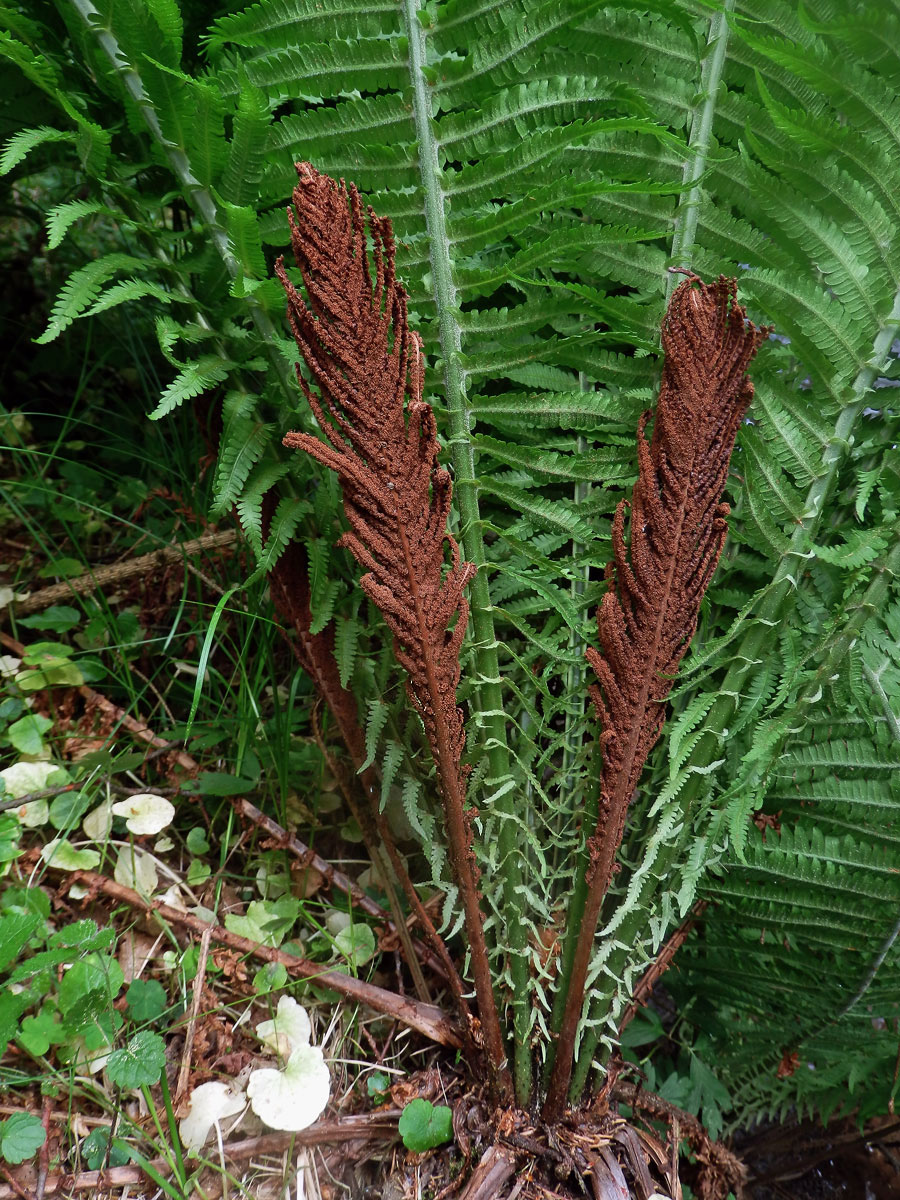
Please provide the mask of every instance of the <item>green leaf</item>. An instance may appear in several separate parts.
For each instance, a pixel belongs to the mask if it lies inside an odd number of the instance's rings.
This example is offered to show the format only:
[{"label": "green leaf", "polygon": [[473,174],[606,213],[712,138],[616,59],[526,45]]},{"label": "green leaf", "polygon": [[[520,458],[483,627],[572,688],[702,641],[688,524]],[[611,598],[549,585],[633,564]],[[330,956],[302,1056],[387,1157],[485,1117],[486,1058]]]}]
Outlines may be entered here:
[{"label": "green leaf", "polygon": [[376,941],[372,929],[367,925],[360,922],[355,922],[338,931],[334,939],[336,949],[348,962],[352,968],[356,969],[372,958],[376,951]]},{"label": "green leaf", "polygon": [[0,1123],[0,1153],[9,1164],[18,1164],[33,1156],[46,1140],[46,1133],[39,1118],[30,1113],[15,1113]]},{"label": "green leaf", "polygon": [[39,145],[51,142],[75,142],[74,133],[57,130],[47,126],[42,126],[37,128],[22,130],[13,135],[5,144],[3,151],[0,155],[0,175],[5,175]]},{"label": "green leaf", "polygon": [[[101,1168],[107,1161],[107,1149],[109,1141],[109,1130],[102,1127],[97,1127],[81,1142],[81,1152],[90,1170],[95,1171]],[[131,1160],[125,1144],[114,1138],[113,1146],[109,1149],[108,1162],[111,1167],[124,1165]]]},{"label": "green leaf", "polygon": [[7,735],[14,748],[23,754],[34,756],[39,754],[43,746],[43,734],[52,727],[52,720],[40,714],[31,713],[10,724]]},{"label": "green leaf", "polygon": [[11,912],[0,915],[0,967],[6,966],[20,955],[36,931],[44,923],[37,914],[25,912]]},{"label": "green leaf", "polygon": [[436,1106],[424,1099],[418,1097],[405,1106],[400,1118],[398,1128],[403,1142],[407,1149],[415,1153],[423,1153],[453,1139],[452,1110],[447,1106]]},{"label": "green leaf", "polygon": [[283,963],[266,963],[255,974],[253,984],[254,990],[259,994],[267,994],[273,991],[277,991],[286,986],[288,979],[287,971]]},{"label": "green leaf", "polygon": [[235,776],[222,772],[204,772],[184,786],[184,790],[211,796],[226,796],[245,795],[253,791],[256,786],[254,781]]},{"label": "green leaf", "polygon": [[162,984],[155,980],[134,979],[126,992],[126,999],[131,1020],[142,1023],[156,1020],[165,1010],[167,1003],[167,996]]},{"label": "green leaf", "polygon": [[[59,634],[67,632],[79,624],[83,618],[81,613],[71,606],[59,605],[52,605],[42,612],[29,617],[18,618],[18,624],[27,628],[52,631]],[[77,574],[82,572],[82,564],[77,562]]]},{"label": "green leaf", "polygon": [[99,864],[101,856],[98,851],[88,848],[79,850],[65,839],[56,839],[45,844],[41,852],[41,858],[47,865],[58,870],[74,871],[81,870],[91,870]]},{"label": "green leaf", "polygon": [[57,1019],[57,1012],[54,1005],[48,1001],[36,1016],[27,1016],[22,1020],[17,1036],[17,1041],[33,1056],[40,1057],[48,1053],[50,1046],[64,1040],[65,1035],[61,1024]]},{"label": "green leaf", "polygon": [[51,560],[39,569],[38,576],[44,579],[60,578],[65,579],[82,575],[85,571],[85,564],[80,560],[67,555]]},{"label": "green leaf", "polygon": [[379,1105],[385,1103],[390,1097],[390,1077],[382,1071],[374,1071],[366,1078],[366,1084],[367,1094],[374,1103]]},{"label": "green leaf", "polygon": [[200,856],[207,853],[210,848],[205,829],[201,826],[196,826],[189,831],[186,837],[186,846],[189,852],[195,856]]},{"label": "green leaf", "polygon": [[156,1084],[165,1065],[165,1045],[160,1035],[147,1031],[140,1031],[132,1037],[125,1048],[115,1051],[110,1055],[106,1068],[107,1075],[112,1082],[123,1088],[133,1089]]},{"label": "green leaf", "polygon": [[54,797],[50,804],[49,813],[50,823],[58,830],[73,829],[88,810],[92,802],[92,798],[84,792],[75,790]]}]

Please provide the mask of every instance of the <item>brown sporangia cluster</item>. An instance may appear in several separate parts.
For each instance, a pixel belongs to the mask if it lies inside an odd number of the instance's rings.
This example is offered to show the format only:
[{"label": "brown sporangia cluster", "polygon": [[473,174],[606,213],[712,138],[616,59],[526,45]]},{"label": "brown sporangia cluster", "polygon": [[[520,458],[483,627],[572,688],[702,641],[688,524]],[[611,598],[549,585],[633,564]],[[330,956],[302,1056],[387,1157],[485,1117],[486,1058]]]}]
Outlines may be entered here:
[{"label": "brown sporangia cluster", "polygon": [[[701,601],[720,557],[726,537],[729,508],[721,499],[737,432],[754,390],[745,372],[769,330],[754,327],[736,298],[736,281],[723,277],[709,285],[692,275],[673,293],[662,329],[664,367],[651,440],[643,435],[652,413],[642,414],[637,435],[639,474],[630,500],[618,504],[612,527],[613,559],[606,568],[607,591],[598,610],[599,648],[585,652],[598,680],[591,693],[601,724],[604,755],[598,832],[616,848],[621,841],[627,809],[648,754],[657,740],[665,719],[665,700],[697,625]],[[601,857],[596,866],[608,876],[613,860],[598,847]],[[630,539],[626,549],[625,522],[630,508]]]},{"label": "brown sporangia cluster", "polygon": [[434,760],[445,813],[451,861],[464,906],[481,1021],[491,1064],[500,1073],[505,1057],[492,989],[477,892],[477,880],[461,760],[465,739],[462,713],[455,702],[460,673],[459,652],[470,612],[464,590],[476,567],[461,561],[460,548],[447,529],[452,489],[450,474],[440,464],[434,412],[422,399],[424,368],[421,339],[408,326],[406,292],[396,277],[392,222],[363,207],[358,191],[317,172],[309,163],[300,163],[289,215],[292,251],[302,276],[306,298],[291,284],[281,258],[274,268],[286,292],[291,329],[316,391],[297,368],[298,380],[327,443],[305,433],[288,433],[283,444],[307,452],[339,475],[349,530],[339,539],[365,571],[359,583],[382,614],[393,636],[395,658],[406,671],[408,699],[422,720]]},{"label": "brown sporangia cluster", "polygon": [[[339,474],[350,530],[339,539],[365,571],[360,584],[381,612],[394,637],[395,656],[407,672],[409,698],[421,718],[442,774],[450,765],[457,776],[464,743],[463,721],[455,696],[460,674],[459,649],[468,619],[468,604],[462,591],[476,569],[461,561],[459,546],[447,530],[452,488],[450,475],[439,463],[434,411],[421,398],[424,368],[420,338],[407,327],[407,295],[395,275],[392,223],[364,210],[358,193],[301,162],[289,212],[292,250],[303,277],[308,303],[289,281],[281,259],[275,270],[286,291],[293,335],[318,389],[317,396],[298,370],[299,383],[330,446],[308,434],[288,433],[284,445],[305,451]],[[374,260],[374,278],[367,250],[367,226]]]}]

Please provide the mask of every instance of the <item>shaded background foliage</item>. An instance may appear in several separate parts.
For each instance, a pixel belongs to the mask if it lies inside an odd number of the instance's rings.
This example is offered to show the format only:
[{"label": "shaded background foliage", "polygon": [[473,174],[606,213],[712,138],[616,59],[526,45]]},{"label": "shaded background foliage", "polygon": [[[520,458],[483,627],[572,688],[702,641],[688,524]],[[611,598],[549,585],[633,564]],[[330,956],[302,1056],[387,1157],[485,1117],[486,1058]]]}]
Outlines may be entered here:
[{"label": "shaded background foliage", "polygon": [[[353,181],[394,226],[413,322],[426,342],[426,387],[455,476],[459,536],[466,558],[478,564],[461,694],[480,813],[479,866],[499,886],[486,894],[495,977],[508,985],[518,1044],[547,1042],[560,959],[544,952],[582,854],[581,822],[598,772],[583,660],[609,554],[610,514],[634,481],[633,428],[656,388],[668,262],[737,276],[752,318],[777,330],[754,372],[757,393],[733,461],[731,536],[673,697],[669,729],[638,789],[592,969],[592,1003],[584,1016],[580,1080],[609,1053],[634,981],[698,894],[713,901],[671,984],[743,1117],[796,1103],[824,1113],[848,1103],[883,1112],[897,1087],[900,861],[898,842],[898,475],[895,341],[900,323],[899,8],[893,3],[600,4],[577,1],[416,5],[268,0],[232,14],[171,1],[4,5],[0,118],[6,125],[4,200],[29,246],[45,237],[66,273],[29,371],[75,344],[73,322],[85,320],[120,379],[138,362],[161,382],[154,397],[122,396],[161,420],[146,436],[170,441],[202,397],[218,444],[210,513],[237,515],[260,575],[293,536],[310,557],[314,630],[333,622],[340,674],[357,695],[369,755],[427,852],[451,928],[456,915],[420,732],[404,713],[401,681],[379,647],[388,640],[352,584],[352,563],[334,545],[343,527],[336,485],[310,462],[278,451],[283,431],[313,426],[295,384],[273,259],[287,241],[284,210],[298,158]],[[263,497],[275,490],[278,508],[264,532]]]}]

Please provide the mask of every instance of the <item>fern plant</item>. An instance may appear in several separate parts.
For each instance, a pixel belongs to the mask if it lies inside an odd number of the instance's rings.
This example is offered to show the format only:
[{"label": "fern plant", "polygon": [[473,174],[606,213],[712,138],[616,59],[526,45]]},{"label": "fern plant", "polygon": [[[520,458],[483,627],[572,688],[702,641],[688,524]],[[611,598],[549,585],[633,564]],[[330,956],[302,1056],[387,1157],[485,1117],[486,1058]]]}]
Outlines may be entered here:
[{"label": "fern plant", "polygon": [[[366,201],[394,223],[397,274],[409,293],[410,323],[424,338],[424,387],[454,479],[455,528],[464,559],[475,566],[458,699],[465,709],[469,795],[478,798],[474,850],[482,877],[487,953],[519,1103],[533,1105],[545,1094],[571,977],[578,898],[603,770],[584,659],[612,550],[613,514],[637,478],[633,431],[659,384],[659,324],[675,283],[667,266],[736,278],[752,320],[775,327],[754,374],[756,397],[739,434],[726,491],[733,510],[730,537],[672,695],[668,728],[632,798],[614,876],[602,903],[575,1034],[571,1099],[607,1079],[623,1011],[670,930],[701,893],[715,900],[686,958],[693,987],[717,986],[731,1016],[710,1029],[717,1063],[749,1111],[796,1099],[830,1105],[799,1070],[776,1077],[780,1055],[798,1053],[835,1018],[866,1061],[882,1062],[894,1013],[885,1006],[899,970],[892,912],[900,860],[891,837],[898,684],[890,651],[898,537],[897,407],[883,401],[900,374],[892,348],[900,330],[898,216],[895,4],[730,0],[711,6],[664,0],[641,7],[576,0],[372,4],[266,0],[217,19],[193,46],[174,2],[75,0],[28,15],[4,6],[3,71],[25,76],[40,117],[7,140],[0,166],[11,180],[72,153],[73,199],[49,214],[50,237],[71,239],[100,213],[118,220],[119,244],[73,274],[53,306],[45,340],[64,334],[72,322],[136,300],[154,313],[158,345],[172,372],[152,419],[206,392],[222,402],[214,512],[235,510],[260,571],[276,579],[286,545],[302,547],[304,662],[319,675],[367,791],[401,804],[444,894],[443,933],[451,939],[461,918],[420,724],[408,718],[386,635],[355,590],[336,483],[307,457],[281,451],[281,434],[315,427],[292,377],[295,353],[284,332],[282,290],[269,269],[286,240],[284,210],[298,160],[356,184]],[[734,952],[771,926],[752,988],[734,983]],[[817,990],[799,1031],[782,997],[821,970],[835,990]],[[853,927],[859,900],[831,909],[828,880],[846,896],[870,886],[863,943]],[[856,1078],[848,1064],[828,1061],[834,1090]],[[761,1036],[778,1055],[771,1071],[757,1052]],[[847,955],[860,997],[845,994]]]}]

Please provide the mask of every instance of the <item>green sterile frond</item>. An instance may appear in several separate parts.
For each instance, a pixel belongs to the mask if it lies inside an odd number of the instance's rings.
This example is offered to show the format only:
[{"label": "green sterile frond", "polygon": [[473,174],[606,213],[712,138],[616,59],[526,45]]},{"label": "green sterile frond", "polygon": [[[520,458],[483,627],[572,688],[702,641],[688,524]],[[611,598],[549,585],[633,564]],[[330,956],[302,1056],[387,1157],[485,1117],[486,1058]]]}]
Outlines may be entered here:
[{"label": "green sterile frond", "polygon": [[523,489],[499,482],[495,477],[485,476],[477,481],[481,489],[502,500],[514,511],[519,514],[536,528],[563,534],[581,541],[591,540],[593,529],[579,516],[577,508],[570,503],[560,500],[552,501]]},{"label": "green sterile frond", "polygon": [[814,552],[818,558],[831,563],[845,570],[853,570],[877,559],[892,541],[892,531],[884,526],[865,529],[851,529],[837,542],[828,546],[815,545]]},{"label": "green sterile frond", "polygon": [[150,419],[156,420],[163,417],[181,405],[184,401],[198,396],[226,378],[233,364],[217,354],[207,354],[182,366],[175,379],[171,381],[163,391],[154,410],[149,415]]},{"label": "green sterile frond", "polygon": [[259,279],[266,278],[267,268],[263,251],[259,224],[254,208],[250,206],[239,206],[223,201],[222,207],[224,214],[229,246],[245,275]]},{"label": "green sterile frond", "polygon": [[214,500],[210,511],[213,517],[222,516],[241,495],[251,471],[271,443],[273,430],[272,425],[261,422],[253,414],[253,397],[243,393],[230,393],[224,400],[223,428],[214,484]]},{"label": "green sterile frond", "polygon": [[47,245],[50,250],[57,248],[64,239],[72,225],[85,217],[100,214],[107,216],[120,216],[100,201],[75,200],[56,205],[46,214],[46,222],[48,238]]},{"label": "green sterile frond", "polygon": [[29,153],[40,145],[56,142],[75,142],[75,134],[69,131],[63,131],[47,126],[42,126],[37,128],[20,130],[7,140],[0,155],[0,175],[5,175],[26,158]]},{"label": "green sterile frond", "polygon": [[279,502],[268,528],[266,538],[257,559],[257,564],[252,579],[263,576],[270,571],[278,560],[293,537],[302,518],[310,509],[309,502],[295,497],[285,496]]},{"label": "green sterile frond", "polygon": [[841,304],[824,290],[789,273],[764,269],[747,272],[742,282],[742,290],[755,307],[763,308],[776,322],[777,332],[787,335],[797,347],[802,361],[829,393],[836,395],[843,384],[850,382],[862,366],[865,352],[864,330],[850,321]]},{"label": "green sterile frond", "polygon": [[266,159],[266,152],[271,120],[270,105],[261,89],[244,80],[241,85],[236,110],[232,119],[232,131],[220,186],[221,195],[233,205],[255,205]]},{"label": "green sterile frond", "polygon": [[567,125],[576,120],[595,119],[611,110],[634,107],[629,97],[608,93],[609,83],[603,79],[576,76],[541,78],[502,89],[490,95],[480,107],[446,115],[440,122],[440,145],[448,160],[463,161],[489,153],[494,154],[514,149],[523,137],[538,130]]},{"label": "green sterile frond", "polygon": [[169,46],[176,61],[180,60],[182,53],[182,42],[184,30],[184,21],[176,0],[148,0],[148,7],[156,24],[163,36],[165,43]]},{"label": "green sterile frond", "polygon": [[111,253],[94,260],[72,273],[60,292],[53,306],[47,329],[36,341],[40,344],[45,344],[53,340],[76,319],[84,315],[86,311],[96,300],[104,284],[119,271],[151,271],[158,268],[160,264],[123,253]]},{"label": "green sterile frond", "polygon": [[330,37],[346,37],[348,28],[353,28],[362,36],[373,36],[394,28],[396,20],[396,5],[386,0],[297,0],[262,0],[239,11],[215,19],[204,40],[209,52],[214,54],[229,45],[257,49],[284,49],[314,42],[323,42]]},{"label": "green sterile frond", "polygon": [[774,376],[768,375],[760,378],[756,385],[751,417],[762,427],[762,435],[781,466],[793,476],[799,486],[807,484],[820,475],[822,468],[822,453],[828,443],[830,430],[822,421],[819,409],[808,391],[790,390]]},{"label": "green sterile frond", "polygon": [[183,299],[150,280],[133,278],[119,282],[102,292],[98,299],[82,314],[87,318],[129,302],[150,297],[163,305],[168,305],[174,300]]},{"label": "green sterile frond", "polygon": [[476,435],[476,443],[481,453],[509,466],[517,467],[536,476],[538,480],[556,480],[562,482],[574,480],[590,482],[631,479],[634,473],[633,457],[623,448],[617,451],[615,447],[587,451],[573,444],[570,453],[565,454],[536,448],[518,443],[503,442],[486,435]]},{"label": "green sterile frond", "polygon": [[[406,83],[402,38],[385,38],[336,39],[331,43],[313,43],[270,52],[246,60],[246,78],[273,98],[326,97],[336,93],[358,89],[368,91],[384,88],[399,89]],[[216,75],[225,97],[239,95],[240,81],[237,70],[224,68]]]},{"label": "green sterile frond", "polygon": [[762,215],[762,220],[785,252],[793,252],[798,266],[813,263],[832,293],[842,304],[850,319],[865,322],[871,329],[890,310],[893,288],[882,270],[872,265],[877,249],[867,243],[864,230],[844,222],[840,225],[809,206],[808,200],[778,178],[752,161],[745,153],[742,173],[748,187],[749,210],[757,209]]},{"label": "green sterile frond", "polygon": [[[518,81],[540,57],[543,49],[555,38],[557,45],[580,41],[576,26],[577,19],[596,6],[597,0],[525,0],[514,6],[502,6],[500,11],[485,10],[472,16],[464,25],[443,29],[439,12],[435,32],[435,47],[443,56],[435,86],[437,102],[443,109],[470,107],[501,82]],[[460,45],[466,49],[465,57],[457,57]]]},{"label": "green sterile frond", "polygon": [[623,421],[627,421],[629,412],[637,418],[647,399],[644,394],[623,399],[622,394],[604,390],[591,391],[551,392],[538,393],[518,392],[487,396],[476,395],[472,397],[471,411],[481,421],[518,418],[526,424],[557,425],[563,428],[586,429],[599,427],[607,420],[614,419],[618,425],[620,413]]},{"label": "green sterile frond", "polygon": [[294,158],[311,159],[322,153],[334,153],[335,149],[347,143],[386,146],[399,142],[410,144],[414,139],[414,128],[408,104],[396,92],[356,98],[342,98],[333,105],[310,108],[303,112],[286,114],[273,124],[268,135],[266,148],[275,151],[288,151]]},{"label": "green sterile frond", "polygon": [[[663,231],[558,222],[552,234],[510,256],[498,255],[489,267],[460,267],[457,272],[460,292],[467,298],[491,293],[501,286],[536,268],[552,268],[562,270],[576,270],[580,264],[604,277],[608,274],[614,277],[611,264],[631,259],[634,265],[630,274],[636,281],[634,286],[648,282],[654,266],[661,261],[662,252],[635,246],[635,243],[655,241]],[[638,274],[641,257],[646,265],[643,274]]]}]

